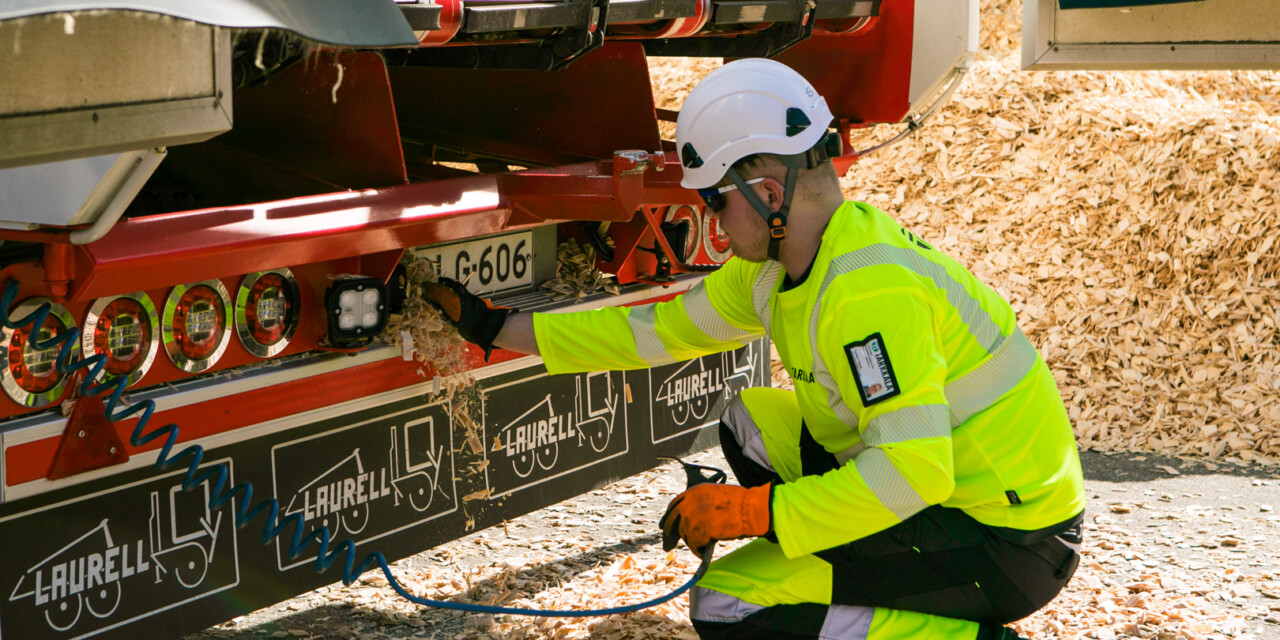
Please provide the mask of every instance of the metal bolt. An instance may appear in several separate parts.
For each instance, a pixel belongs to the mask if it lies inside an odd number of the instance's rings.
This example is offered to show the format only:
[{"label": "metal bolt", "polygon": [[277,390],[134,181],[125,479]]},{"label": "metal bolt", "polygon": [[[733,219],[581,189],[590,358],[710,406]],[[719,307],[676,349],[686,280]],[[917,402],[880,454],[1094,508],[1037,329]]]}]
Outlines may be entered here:
[{"label": "metal bolt", "polygon": [[115,454],[117,450],[116,447],[112,446],[113,447],[110,447],[109,451],[111,454]]},{"label": "metal bolt", "polygon": [[85,437],[85,432],[84,430],[80,430],[78,433],[78,437],[82,438]]}]

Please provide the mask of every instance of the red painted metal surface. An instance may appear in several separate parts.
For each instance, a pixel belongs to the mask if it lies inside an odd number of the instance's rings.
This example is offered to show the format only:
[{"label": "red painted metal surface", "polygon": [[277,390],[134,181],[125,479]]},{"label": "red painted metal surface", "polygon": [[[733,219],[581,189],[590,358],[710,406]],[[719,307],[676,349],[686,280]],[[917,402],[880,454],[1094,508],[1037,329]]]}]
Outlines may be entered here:
[{"label": "red painted metal surface", "polygon": [[407,182],[391,89],[385,64],[378,53],[322,50],[274,77],[261,86],[236,90],[234,97],[235,128],[219,137],[217,141],[262,159],[344,188],[386,187]]},{"label": "red painted metal surface", "polygon": [[[395,263],[389,257],[405,248],[468,238],[531,225],[572,220],[628,220],[645,204],[696,204],[696,194],[679,187],[680,173],[673,154],[640,160],[638,154],[622,154],[618,159],[487,176],[480,176],[356,192],[345,192],[246,206],[156,215],[124,220],[100,241],[76,248],[76,274],[69,298],[82,301],[110,295],[301,264],[362,256],[380,266],[362,273],[385,278]],[[666,170],[644,169],[645,164],[666,164]]]},{"label": "red painted metal surface", "polygon": [[819,32],[776,57],[805,76],[824,97],[838,120],[845,120],[857,124],[901,121],[909,109],[909,88],[911,69],[915,0],[883,0],[880,15],[865,28],[852,33],[838,34]]},{"label": "red painted metal surface", "polygon": [[[180,426],[179,442],[232,432],[242,428],[424,382],[434,377],[434,371],[415,362],[407,362],[397,358],[260,388],[230,397],[224,397],[156,413],[152,419],[153,427],[174,422]],[[10,447],[5,452],[5,484],[11,486],[47,477],[61,437],[51,437]],[[128,455],[160,449],[161,440],[136,449],[127,444],[137,420],[124,420],[113,425]],[[489,363],[495,364],[523,356],[497,348],[493,353]],[[483,355],[478,348],[471,348],[468,367],[484,366]]]},{"label": "red painted metal surface", "polygon": [[[300,300],[299,307],[298,326],[289,344],[277,357],[300,353],[316,349],[328,329],[323,307],[324,290],[329,284],[329,274],[361,273],[361,260],[352,258],[302,265],[289,265],[297,280]],[[43,272],[37,265],[13,265],[0,273],[0,287],[15,278],[22,284],[16,301],[44,295],[40,283]],[[173,364],[161,346],[153,365],[133,388],[142,388],[187,379],[191,375]],[[233,328],[226,351],[209,372],[220,371],[260,362],[264,360],[245,350]],[[87,311],[93,300],[71,300],[64,303],[78,327],[83,327]],[[15,403],[6,395],[0,394],[0,419],[31,412]],[[170,291],[169,286],[143,290],[161,314]],[[234,298],[243,277],[238,274],[233,276],[218,278]]]},{"label": "red painted metal surface", "polygon": [[87,300],[102,296],[269,269],[346,258],[477,236],[502,230],[510,208],[499,199],[495,177],[479,177],[373,190],[345,192],[246,206],[175,213],[128,219],[117,224],[102,240],[77,248],[77,275],[70,297],[75,300]]},{"label": "red painted metal surface", "polygon": [[637,43],[608,43],[558,72],[393,67],[389,71],[403,137],[429,156],[433,146],[503,158],[524,166],[610,158],[615,151],[626,149],[658,150],[660,143],[648,70],[642,46]]},{"label": "red painted metal surface", "polygon": [[71,246],[66,244],[51,244],[46,246],[42,260],[42,264],[44,268],[49,297],[55,302],[61,302],[65,301],[69,285],[73,277],[73,254]]},{"label": "red painted metal surface", "polygon": [[[458,240],[536,225],[582,220],[610,221],[617,257],[603,268],[627,282],[652,278],[658,260],[643,247],[670,252],[657,228],[670,205],[701,205],[695,193],[680,187],[681,172],[675,152],[652,155],[662,148],[643,50],[639,44],[614,42],[559,73],[471,71],[400,68],[388,72],[379,57],[370,53],[324,53],[261,87],[236,94],[237,127],[233,134],[171,154],[166,178],[200,177],[212,192],[227,198],[219,206],[127,218],[91,245],[71,247],[61,233],[2,231],[0,237],[47,242],[43,265],[15,264],[0,272],[0,283],[16,277],[23,285],[19,300],[39,295],[62,295],[78,324],[95,298],[142,290],[162,309],[171,286],[216,278],[234,293],[244,274],[282,267],[293,269],[300,288],[301,324],[282,356],[318,349],[326,328],[321,300],[331,274],[356,273],[386,279],[406,248]],[[857,34],[817,35],[783,60],[804,72],[827,97],[845,130],[862,122],[899,120],[905,112],[910,65],[911,7],[906,0],[885,0],[885,15]],[[219,433],[421,382],[416,365],[394,359],[166,412],[155,419],[181,422],[184,440]],[[433,155],[438,151],[554,166],[486,175],[464,174],[408,185],[407,175],[444,174]],[[5,458],[9,484],[46,477],[59,441],[55,437],[11,448]],[[137,388],[189,378],[162,353]],[[231,335],[229,348],[213,372],[259,362]],[[0,395],[0,419],[30,412]],[[835,161],[842,174],[857,158],[848,154]],[[125,439],[133,425],[121,423],[116,429]],[[515,357],[499,350],[493,361]]]},{"label": "red painted metal surface", "polygon": [[441,6],[440,23],[440,29],[429,31],[416,32],[421,46],[437,46],[449,42],[458,32],[462,26],[464,15],[463,0],[435,0],[435,3]]},{"label": "red painted metal surface", "polygon": [[[555,167],[355,191],[339,191],[298,198],[130,218],[121,222],[102,240],[74,250],[74,272],[68,298],[80,300],[286,266],[380,254],[388,257],[407,247],[462,239],[530,225],[569,220],[630,220],[641,205],[697,204],[694,194],[679,187],[680,172],[673,153],[666,156],[668,170],[637,172],[628,158],[607,160],[619,147],[650,151],[660,147],[643,51],[637,43],[615,43],[593,53],[562,73],[488,72],[466,76],[466,85],[442,100],[437,88],[449,85],[450,70],[398,69],[392,75],[402,126],[463,128],[477,140],[502,140],[563,155],[605,155],[604,160]],[[312,72],[299,72],[280,89],[298,108],[309,106],[325,114],[298,125],[286,139],[333,136],[302,152],[276,151],[279,163],[316,162],[335,154],[349,159],[366,149],[377,167],[362,175],[350,167],[337,167],[324,178],[359,183],[401,180],[399,144],[381,60],[369,53],[350,53],[314,65]],[[857,36],[814,37],[824,43],[823,56],[837,51],[848,62],[851,47],[874,41],[883,49],[889,26]],[[253,104],[271,100],[244,99],[248,131],[263,133],[291,112]],[[377,109],[357,106],[358,100],[340,100],[331,110],[324,103],[344,94],[343,87],[365,87]],[[265,154],[273,151],[244,133],[230,140]],[[55,255],[49,264],[64,272],[68,261]],[[55,274],[49,279],[54,294],[66,276]],[[333,131],[327,124],[340,129],[350,124],[359,136]],[[834,89],[828,89],[837,106],[846,99]],[[393,261],[384,258],[376,271],[384,272]],[[338,65],[345,69],[342,83],[335,83]]]},{"label": "red painted metal surface", "polygon": [[[222,398],[158,413],[152,419],[151,425],[179,424],[181,442],[232,431],[239,428],[394,389],[417,380],[416,365],[398,360],[389,360],[329,374],[259,389],[230,398]],[[49,462],[58,445],[58,438],[50,438],[7,448],[5,462],[6,484],[10,486],[44,477],[49,469]],[[113,424],[121,440],[127,442],[137,420],[126,420]],[[140,448],[126,447],[130,455],[160,448],[161,440]]]}]

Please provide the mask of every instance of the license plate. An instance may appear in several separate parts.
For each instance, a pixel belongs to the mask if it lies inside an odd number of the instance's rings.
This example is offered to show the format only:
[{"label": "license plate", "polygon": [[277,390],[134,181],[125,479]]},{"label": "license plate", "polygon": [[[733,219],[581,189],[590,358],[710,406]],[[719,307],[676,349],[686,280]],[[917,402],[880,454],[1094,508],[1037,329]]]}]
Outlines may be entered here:
[{"label": "license plate", "polygon": [[435,263],[438,273],[442,276],[452,278],[466,283],[471,292],[481,294],[498,292],[533,285],[533,231],[515,233],[444,245],[421,248],[416,251],[418,255]]}]

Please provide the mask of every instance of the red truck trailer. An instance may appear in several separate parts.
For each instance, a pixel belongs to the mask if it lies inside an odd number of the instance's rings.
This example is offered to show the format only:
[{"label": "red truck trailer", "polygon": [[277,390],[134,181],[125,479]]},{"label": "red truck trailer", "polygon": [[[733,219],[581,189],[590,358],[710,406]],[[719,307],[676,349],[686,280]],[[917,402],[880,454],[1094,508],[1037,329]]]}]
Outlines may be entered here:
[{"label": "red truck trailer", "polygon": [[[846,143],[841,170],[857,160],[847,134],[878,122],[909,128],[958,81],[976,46],[977,0],[439,0],[435,2],[321,0],[129,1],[13,0],[0,5],[0,282],[5,294],[0,387],[0,639],[176,637],[343,578],[343,561],[317,572],[318,543],[291,550],[294,530],[330,532],[332,553],[350,540],[357,560],[374,550],[397,559],[655,466],[658,457],[709,447],[720,410],[743,387],[768,384],[769,346],[761,337],[734,351],[650,370],[549,376],[537,358],[496,350],[487,361],[473,348],[456,367],[432,366],[383,327],[403,312],[407,264],[424,262],[511,307],[550,312],[663,301],[687,289],[728,258],[727,242],[694,194],[683,190],[672,142],[659,132],[676,114],[656,107],[646,59],[653,56],[776,57],[804,73],[827,98]],[[609,290],[564,298],[541,286],[557,277],[557,246],[569,240],[594,248],[594,268],[611,275]],[[103,363],[98,395],[77,393],[94,358]]]}]

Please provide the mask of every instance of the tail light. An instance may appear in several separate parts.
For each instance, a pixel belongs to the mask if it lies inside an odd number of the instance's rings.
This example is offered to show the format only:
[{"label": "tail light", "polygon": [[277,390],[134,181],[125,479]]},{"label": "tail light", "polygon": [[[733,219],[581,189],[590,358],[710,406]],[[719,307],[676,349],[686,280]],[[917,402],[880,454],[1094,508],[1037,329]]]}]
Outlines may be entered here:
[{"label": "tail light", "polygon": [[127,379],[126,385],[133,385],[148,371],[155,359],[159,343],[158,328],[159,324],[157,312],[149,297],[143,291],[96,300],[90,308],[83,328],[81,344],[85,358],[98,354],[106,355],[105,382],[121,376]]},{"label": "tail light", "polygon": [[247,351],[258,357],[271,357],[281,352],[288,344],[298,324],[299,296],[295,277],[288,268],[248,274],[241,282],[236,296],[234,320],[239,339]]},{"label": "tail light", "polygon": [[731,255],[729,236],[719,228],[719,216],[709,215],[702,215],[702,241],[703,247],[709,257],[717,263],[724,263]]},{"label": "tail light", "polygon": [[218,280],[208,280],[197,283],[177,286],[170,292],[164,308],[161,332],[166,352],[175,366],[187,372],[199,372],[211,368],[224,353],[229,343],[231,320],[231,304],[227,288]]},{"label": "tail light", "polygon": [[[33,338],[30,327],[23,327],[6,333],[0,343],[0,349],[5,355],[5,366],[0,383],[9,397],[19,404],[28,407],[43,407],[54,403],[61,397],[65,388],[66,375],[57,370],[56,363],[60,344],[46,349],[35,349],[32,344],[46,341],[74,326],[73,320],[66,308],[56,304],[50,304],[48,315]],[[46,298],[35,298],[17,305],[10,313],[11,317],[22,318],[46,303],[51,302]],[[71,346],[72,354],[78,347],[78,343]]]}]

